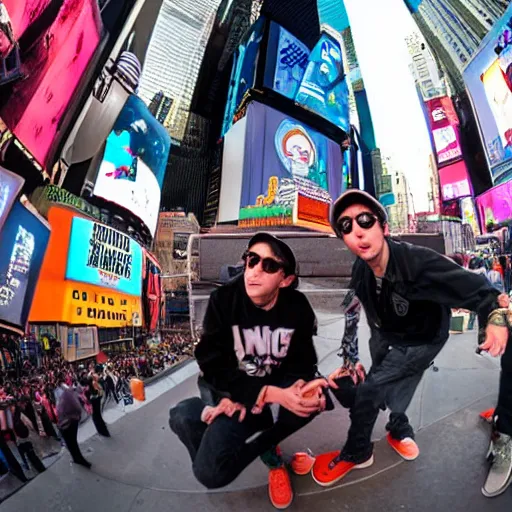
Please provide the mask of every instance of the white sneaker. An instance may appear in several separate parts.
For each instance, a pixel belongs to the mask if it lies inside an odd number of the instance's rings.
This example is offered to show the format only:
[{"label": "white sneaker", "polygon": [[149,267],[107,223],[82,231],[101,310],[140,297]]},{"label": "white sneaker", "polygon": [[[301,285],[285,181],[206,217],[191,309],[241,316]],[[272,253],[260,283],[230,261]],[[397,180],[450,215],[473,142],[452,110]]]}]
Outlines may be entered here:
[{"label": "white sneaker", "polygon": [[512,437],[502,433],[496,433],[494,438],[491,442],[488,457],[491,465],[487,479],[482,488],[483,495],[487,497],[495,497],[503,493],[512,482]]}]

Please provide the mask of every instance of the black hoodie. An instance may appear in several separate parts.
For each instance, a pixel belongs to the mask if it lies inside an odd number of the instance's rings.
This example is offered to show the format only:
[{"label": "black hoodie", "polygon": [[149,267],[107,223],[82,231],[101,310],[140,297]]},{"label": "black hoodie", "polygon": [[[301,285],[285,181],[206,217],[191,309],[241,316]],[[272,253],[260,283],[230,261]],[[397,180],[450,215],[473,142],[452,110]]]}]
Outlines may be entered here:
[{"label": "black hoodie", "polygon": [[254,404],[261,390],[264,385],[290,385],[299,378],[310,380],[314,378],[317,370],[317,357],[312,338],[316,333],[316,317],[307,299],[301,292],[287,288],[280,289],[276,305],[271,310],[266,311],[254,305],[245,291],[244,275],[219,288],[211,294],[203,325],[203,333],[194,353],[206,383],[219,392],[227,394],[235,401],[250,407]]}]

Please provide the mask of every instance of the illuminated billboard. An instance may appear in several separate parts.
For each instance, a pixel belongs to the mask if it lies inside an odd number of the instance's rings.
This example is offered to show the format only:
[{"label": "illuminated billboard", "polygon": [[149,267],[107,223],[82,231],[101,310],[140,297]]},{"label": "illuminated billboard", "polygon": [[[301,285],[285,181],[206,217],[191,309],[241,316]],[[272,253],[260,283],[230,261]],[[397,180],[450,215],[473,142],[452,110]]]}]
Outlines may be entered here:
[{"label": "illuminated billboard", "polygon": [[17,175],[1,167],[0,168],[0,233],[8,215],[18,195],[22,188],[24,181],[24,179]]},{"label": "illuminated billboard", "polygon": [[23,331],[27,320],[40,270],[48,242],[50,231],[47,225],[27,209],[21,203],[15,202],[0,234],[0,321],[18,327]]},{"label": "illuminated billboard", "polygon": [[126,235],[108,226],[75,216],[72,223],[66,271],[66,279],[114,289],[125,294],[140,296],[142,285],[142,249],[136,242]]},{"label": "illuminated billboard", "polygon": [[509,26],[512,20],[512,4],[506,11],[504,15],[493,27],[483,41],[478,51],[465,69],[463,75],[474,106],[479,124],[489,166],[495,184],[500,183],[512,177],[512,30]]},{"label": "illuminated billboard", "polygon": [[133,94],[125,104],[107,140],[105,150],[93,191],[94,195],[117,204],[131,212],[143,221],[153,236],[157,227],[161,191],[170,150],[170,137],[166,130],[151,114],[142,100]]},{"label": "illuminated billboard", "polygon": [[439,169],[439,177],[441,189],[441,193],[443,201],[447,201],[460,198],[467,196],[471,196],[472,192],[466,166],[464,160],[459,161],[446,166]]},{"label": "illuminated billboard", "polygon": [[0,116],[9,128],[42,166],[47,166],[58,137],[61,122],[74,96],[81,79],[89,64],[101,40],[102,28],[97,0],[61,0],[57,2],[49,0],[3,0],[8,20],[1,26],[7,26],[10,19],[10,27],[0,31],[0,58],[5,58],[5,62],[13,62],[16,69],[16,78],[1,86],[0,103]]},{"label": "illuminated billboard", "polygon": [[428,114],[429,124],[433,138],[439,166],[445,165],[451,161],[462,158],[462,151],[460,143],[459,128],[459,120],[453,106],[452,100],[449,97],[445,96],[425,101]]},{"label": "illuminated billboard", "polygon": [[486,231],[489,224],[497,226],[512,219],[512,181],[508,181],[487,191],[476,198],[476,203],[480,218],[483,225],[483,229]]}]

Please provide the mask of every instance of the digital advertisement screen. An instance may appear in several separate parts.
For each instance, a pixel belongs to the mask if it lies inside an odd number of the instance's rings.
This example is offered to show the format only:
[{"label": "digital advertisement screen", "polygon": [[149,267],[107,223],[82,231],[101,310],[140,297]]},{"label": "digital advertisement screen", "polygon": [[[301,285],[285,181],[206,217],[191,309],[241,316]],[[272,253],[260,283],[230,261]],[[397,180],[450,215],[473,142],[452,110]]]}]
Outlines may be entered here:
[{"label": "digital advertisement screen", "polygon": [[160,204],[161,189],[165,175],[170,148],[170,137],[166,130],[151,114],[142,100],[132,94],[123,108],[107,140],[105,151],[93,191],[94,195],[115,203],[133,213],[143,221],[153,236],[156,229]]},{"label": "digital advertisement screen", "polygon": [[24,179],[17,175],[1,167],[0,168],[0,232],[9,213],[18,195],[22,188],[24,181]]},{"label": "digital advertisement screen", "polygon": [[348,103],[349,97],[348,86],[343,65],[342,52],[340,43],[329,34],[323,33],[319,41],[311,53],[305,74],[296,97],[296,103],[320,115],[348,133],[350,128]]},{"label": "digital advertisement screen", "polygon": [[114,289],[125,294],[140,296],[142,285],[142,250],[139,244],[126,235],[108,226],[85,219],[77,217],[73,219],[69,247],[66,272],[66,279]]},{"label": "digital advertisement screen", "polygon": [[483,41],[479,50],[464,71],[463,76],[471,97],[478,120],[491,173],[495,184],[501,183],[512,176],[512,31],[508,25],[512,19],[512,4],[506,11],[504,15],[493,27]]},{"label": "digital advertisement screen", "polygon": [[270,32],[265,74],[265,86],[277,92],[290,99],[294,100],[298,91],[306,70],[310,53],[310,49],[284,28],[272,21],[270,28]]},{"label": "digital advertisement screen", "polygon": [[102,28],[97,0],[3,0],[4,9],[0,33],[0,57],[6,58],[10,72],[4,79],[0,96],[0,116],[9,128],[42,166],[48,165],[47,159],[58,134],[60,123],[74,95],[81,78],[85,71],[101,40]]},{"label": "digital advertisement screen", "polygon": [[326,213],[332,198],[338,197],[342,189],[342,158],[340,146],[308,126],[269,107],[252,101],[248,108],[242,183],[240,221],[246,221],[252,218],[256,224],[266,225],[274,222],[278,225],[288,223],[299,200],[306,210],[298,214],[323,224],[327,221]]},{"label": "digital advertisement screen", "polygon": [[477,236],[481,234],[478,222],[478,217],[477,215],[473,197],[466,197],[461,200],[461,209],[463,224],[469,224],[475,236]]},{"label": "digital advertisement screen", "polygon": [[36,285],[48,242],[50,233],[49,227],[28,210],[21,203],[15,202],[0,234],[0,320],[19,327],[24,328],[30,309]]},{"label": "digital advertisement screen", "polygon": [[233,57],[233,64],[227,100],[222,131],[222,137],[227,132],[232,125],[235,114],[246,92],[254,86],[260,50],[265,24],[265,18],[260,17],[251,28],[249,33],[244,43],[239,46]]},{"label": "digital advertisement screen", "polygon": [[492,222],[495,226],[512,219],[512,181],[508,181],[489,190],[476,198],[476,202],[479,214],[484,228]]},{"label": "digital advertisement screen", "polygon": [[449,97],[445,96],[429,100],[426,103],[430,128],[433,138],[437,156],[438,164],[442,165],[454,160],[462,157],[462,151],[460,143],[459,130],[459,120],[454,108],[452,101]]},{"label": "digital advertisement screen", "polygon": [[472,193],[470,183],[466,166],[464,161],[460,161],[439,169],[439,176],[443,201],[447,201],[471,195]]}]

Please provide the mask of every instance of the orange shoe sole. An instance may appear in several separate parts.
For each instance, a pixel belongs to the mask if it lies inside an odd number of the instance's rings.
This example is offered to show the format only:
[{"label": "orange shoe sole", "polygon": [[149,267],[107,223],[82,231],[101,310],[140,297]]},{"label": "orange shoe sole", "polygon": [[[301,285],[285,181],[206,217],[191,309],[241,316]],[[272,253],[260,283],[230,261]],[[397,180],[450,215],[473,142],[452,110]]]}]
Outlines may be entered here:
[{"label": "orange shoe sole", "polygon": [[311,472],[312,477],[315,482],[319,485],[323,487],[329,487],[335,484],[340,481],[344,478],[350,473],[354,470],[366,469],[372,466],[374,462],[374,456],[372,455],[368,460],[360,464],[354,466],[352,469],[338,477],[329,482],[321,482],[315,478],[314,471]]},{"label": "orange shoe sole", "polygon": [[413,454],[408,455],[401,452],[398,449],[393,443],[392,439],[390,434],[388,433],[386,438],[388,443],[395,451],[401,457],[405,460],[408,461],[412,461],[416,460],[419,456],[420,454],[419,449]]}]

